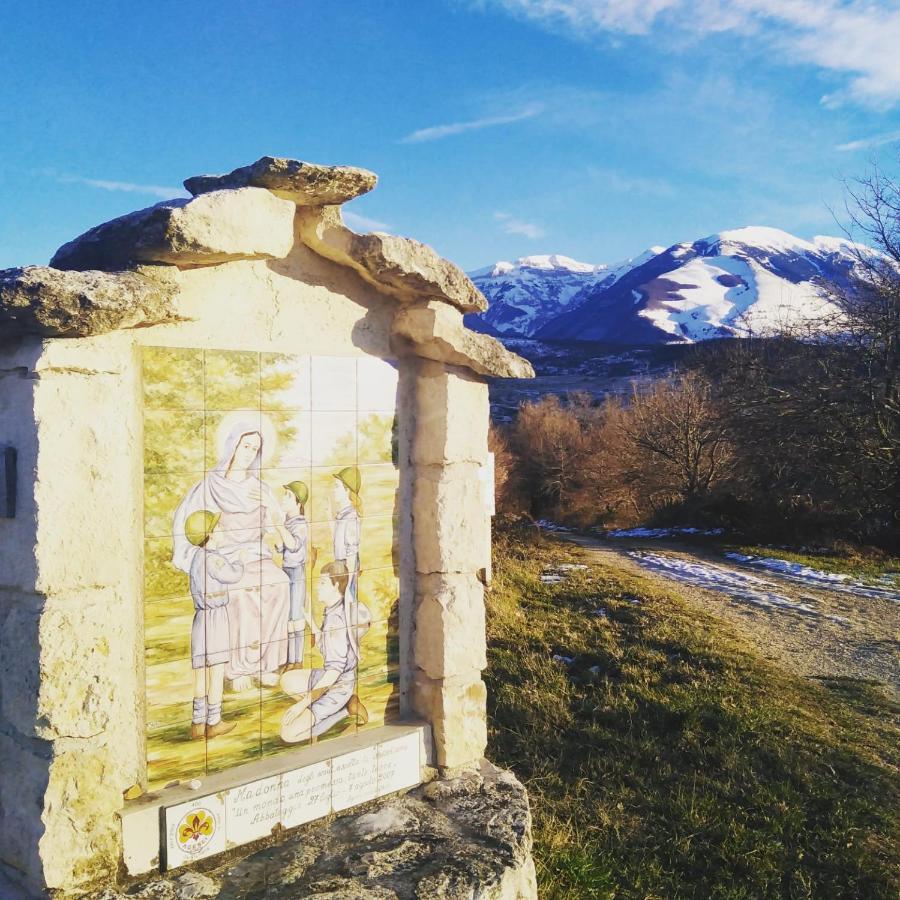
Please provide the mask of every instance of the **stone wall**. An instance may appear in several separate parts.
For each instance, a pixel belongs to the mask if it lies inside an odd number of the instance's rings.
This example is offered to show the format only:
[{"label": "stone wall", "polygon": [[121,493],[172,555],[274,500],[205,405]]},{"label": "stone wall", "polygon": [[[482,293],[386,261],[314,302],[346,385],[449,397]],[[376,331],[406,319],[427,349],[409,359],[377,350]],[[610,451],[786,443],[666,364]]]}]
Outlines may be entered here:
[{"label": "stone wall", "polygon": [[120,819],[124,795],[145,784],[143,657],[140,347],[207,347],[399,359],[401,706],[432,725],[436,765],[454,770],[478,762],[485,747],[484,603],[489,523],[479,473],[487,458],[487,375],[528,376],[531,368],[492,339],[464,330],[462,312],[483,308],[483,298],[460,271],[417,242],[381,235],[357,235],[342,226],[338,204],[374,186],[372,173],[267,158],[228,175],[187,180],[195,200],[168,202],[97,227],[59,249],[52,266],[0,271],[0,442],[18,449],[18,512],[0,525],[0,857],[31,889],[76,887],[116,878],[122,856]]}]

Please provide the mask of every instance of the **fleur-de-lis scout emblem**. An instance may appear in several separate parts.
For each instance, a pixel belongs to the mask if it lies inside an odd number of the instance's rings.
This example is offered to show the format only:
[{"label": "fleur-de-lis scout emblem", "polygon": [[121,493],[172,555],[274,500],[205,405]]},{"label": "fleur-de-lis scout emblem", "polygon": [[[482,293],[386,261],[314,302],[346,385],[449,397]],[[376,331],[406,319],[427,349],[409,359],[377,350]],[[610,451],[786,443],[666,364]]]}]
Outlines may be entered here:
[{"label": "fleur-de-lis scout emblem", "polygon": [[207,809],[198,808],[188,812],[181,820],[177,830],[177,839],[179,847],[186,853],[197,853],[207,845],[215,833],[216,825],[214,817]]}]

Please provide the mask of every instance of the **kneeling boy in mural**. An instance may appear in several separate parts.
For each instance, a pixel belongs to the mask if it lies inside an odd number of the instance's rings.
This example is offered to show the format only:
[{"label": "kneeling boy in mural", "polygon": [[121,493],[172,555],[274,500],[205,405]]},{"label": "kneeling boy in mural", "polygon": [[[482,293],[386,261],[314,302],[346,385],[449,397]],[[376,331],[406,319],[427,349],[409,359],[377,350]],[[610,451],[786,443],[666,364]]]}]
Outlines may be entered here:
[{"label": "kneeling boy in mural", "polygon": [[[284,525],[287,535],[282,535],[284,542],[281,548],[283,556],[282,567],[290,582],[290,609],[288,629],[287,669],[302,668],[304,656],[305,633],[308,624],[314,643],[319,639],[318,629],[312,619],[311,611],[307,598],[307,563],[311,570],[315,565],[317,550],[311,545],[309,524],[305,516],[305,505],[309,496],[308,486],[303,481],[293,481],[284,485],[287,501],[287,514]],[[288,542],[287,537],[293,538],[293,543]]]},{"label": "kneeling boy in mural", "polygon": [[189,584],[195,610],[191,630],[191,654],[194,677],[194,691],[191,732],[191,739],[210,738],[233,731],[235,724],[222,720],[222,706],[225,670],[231,652],[227,585],[237,583],[243,577],[244,567],[240,562],[232,563],[217,551],[224,536],[215,530],[222,515],[208,510],[196,510],[185,521],[185,538],[198,549],[190,565]]},{"label": "kneeling boy in mural", "polygon": [[319,643],[324,662],[323,668],[295,669],[285,672],[281,679],[282,690],[297,701],[286,711],[282,719],[281,736],[286,743],[296,743],[322,734],[347,717],[354,718],[359,725],[368,722],[368,713],[356,694],[359,641],[368,630],[371,618],[368,608],[354,599],[349,592],[350,573],[344,560],[336,560],[322,567],[319,583],[319,596],[325,606]]}]

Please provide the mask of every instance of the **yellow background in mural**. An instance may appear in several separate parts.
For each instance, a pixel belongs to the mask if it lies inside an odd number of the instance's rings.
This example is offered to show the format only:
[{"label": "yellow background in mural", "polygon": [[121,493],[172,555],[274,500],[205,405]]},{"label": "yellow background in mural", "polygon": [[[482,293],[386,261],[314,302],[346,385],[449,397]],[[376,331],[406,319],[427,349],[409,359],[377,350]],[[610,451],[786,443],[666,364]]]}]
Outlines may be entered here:
[{"label": "yellow background in mural", "polygon": [[[397,558],[396,369],[383,360],[147,347],[143,352],[144,406],[144,567],[148,780],[151,789],[299,746],[311,738],[324,740],[398,718]],[[345,590],[338,576],[320,582],[320,571],[337,559],[349,568]],[[315,687],[328,668],[343,667],[336,685]],[[288,711],[308,728],[296,735],[283,728]],[[283,688],[309,676],[311,692],[287,694]],[[293,668],[304,677],[283,679]],[[328,635],[312,636],[328,622]]]}]

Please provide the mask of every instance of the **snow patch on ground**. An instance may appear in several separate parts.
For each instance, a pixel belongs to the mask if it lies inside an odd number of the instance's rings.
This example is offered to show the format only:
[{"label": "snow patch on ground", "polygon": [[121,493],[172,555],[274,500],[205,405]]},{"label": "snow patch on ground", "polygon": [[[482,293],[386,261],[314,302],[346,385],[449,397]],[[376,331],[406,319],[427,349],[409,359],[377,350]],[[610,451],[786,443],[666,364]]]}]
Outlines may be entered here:
[{"label": "snow patch on ground", "polygon": [[[727,552],[726,558],[744,565],[752,566],[774,572],[782,576],[808,585],[825,587],[860,596],[882,598],[900,604],[900,593],[886,588],[874,587],[852,579],[849,575],[823,571],[798,563],[772,557],[761,557],[733,552]],[[885,579],[884,584],[890,584]]]},{"label": "snow patch on ground", "polygon": [[630,551],[629,555],[641,566],[671,579],[694,586],[717,591],[725,594],[733,600],[776,610],[783,610],[813,617],[823,618],[843,624],[850,622],[846,618],[824,613],[807,603],[796,602],[773,590],[777,585],[756,576],[739,572],[711,563],[706,563],[645,551]]},{"label": "snow patch on ground", "polygon": [[545,584],[554,584],[559,583],[565,580],[575,571],[586,570],[589,566],[582,564],[571,564],[567,563],[554,565],[541,573],[540,578],[541,582]]},{"label": "snow patch on ground", "polygon": [[609,538],[662,538],[680,535],[695,535],[714,536],[723,534],[723,529],[719,528],[709,529],[702,529],[691,527],[654,528],[637,527],[630,529],[618,529],[607,532],[605,536]]},{"label": "snow patch on ground", "polygon": [[533,523],[543,530],[554,532],[571,532],[572,529],[564,525],[547,520],[539,519]]}]

